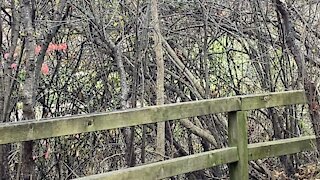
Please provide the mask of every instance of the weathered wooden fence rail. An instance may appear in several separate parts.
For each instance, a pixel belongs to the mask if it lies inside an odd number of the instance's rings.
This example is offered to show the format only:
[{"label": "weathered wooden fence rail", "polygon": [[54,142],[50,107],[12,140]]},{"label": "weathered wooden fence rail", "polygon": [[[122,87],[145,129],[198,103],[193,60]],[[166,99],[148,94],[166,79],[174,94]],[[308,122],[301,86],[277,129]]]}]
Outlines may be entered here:
[{"label": "weathered wooden fence rail", "polygon": [[0,124],[0,144],[4,144],[16,142],[40,139],[80,133],[112,129],[171,120],[177,120],[183,118],[226,112],[228,113],[228,131],[229,147],[225,148],[192,155],[134,167],[80,178],[81,179],[115,179],[119,180],[124,179],[160,179],[186,173],[211,167],[222,164],[229,164],[230,170],[230,179],[248,179],[248,161],[269,157],[274,157],[282,155],[291,154],[314,149],[315,136],[309,136],[279,140],[248,145],[246,111],[263,108],[307,103],[304,91],[288,91],[281,92],[253,95],[238,96],[190,102],[148,107],[108,113],[91,114],[39,120],[24,121],[15,123],[4,123]]}]

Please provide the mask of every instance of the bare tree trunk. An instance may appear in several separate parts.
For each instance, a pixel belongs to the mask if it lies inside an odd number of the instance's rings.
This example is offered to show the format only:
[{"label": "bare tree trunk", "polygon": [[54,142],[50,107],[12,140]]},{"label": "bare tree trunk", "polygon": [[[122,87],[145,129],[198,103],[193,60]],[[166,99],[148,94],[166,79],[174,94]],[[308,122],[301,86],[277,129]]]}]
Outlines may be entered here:
[{"label": "bare tree trunk", "polygon": [[318,152],[320,152],[320,115],[319,111],[320,109],[319,96],[317,88],[313,82],[311,82],[311,79],[306,72],[304,60],[301,52],[295,42],[295,37],[296,37],[290,17],[287,6],[284,1],[279,0],[275,0],[276,7],[282,18],[286,43],[288,47],[293,55],[296,63],[298,67],[298,71],[299,75],[298,84],[304,88],[306,92],[306,96],[308,100],[309,106],[309,112],[313,127],[314,132],[316,136],[316,143]]},{"label": "bare tree trunk", "polygon": [[[17,4],[14,0],[11,1],[12,19],[11,42],[9,51],[9,55],[8,62],[4,63],[9,67],[10,64],[13,63],[14,59],[14,55],[17,45],[19,36],[20,26],[20,19],[21,14],[19,12],[18,14],[19,8]],[[4,69],[4,74],[6,75],[3,80],[4,84],[4,96],[3,109],[3,113],[1,114],[3,119],[4,123],[8,117],[8,110],[10,106],[11,98],[13,87],[15,83],[15,80],[10,77],[12,76],[7,76],[7,75],[12,73],[11,69],[7,68]]]},{"label": "bare tree trunk", "polygon": [[[129,88],[127,82],[126,74],[124,66],[122,59],[122,54],[118,46],[114,44],[111,40],[112,39],[107,39],[109,47],[111,47],[112,51],[112,55],[114,59],[117,63],[118,70],[120,75],[121,91],[121,103],[122,109],[127,109],[128,107],[127,103],[129,92]],[[135,165],[134,141],[134,137],[135,131],[134,127],[133,127],[128,128],[128,127],[123,129],[123,134],[125,138],[126,144],[126,157],[127,165],[130,167]]]},{"label": "bare tree trunk", "polygon": [[[8,153],[7,149],[9,145],[1,145],[0,148],[0,179],[9,179],[8,161],[7,156],[8,158]],[[3,112],[4,104],[4,86],[3,82],[4,78],[5,78],[2,70],[0,72],[0,115],[3,115],[4,111]],[[2,31],[3,27],[1,13],[0,14],[0,56],[1,60],[0,62],[4,59],[2,59],[4,52],[2,46],[3,45],[3,41],[2,36],[3,38],[3,33]],[[5,119],[2,119],[2,116],[0,116],[0,123],[4,122]],[[1,5],[3,4],[2,0],[0,0],[0,7],[2,7]]]},{"label": "bare tree trunk", "polygon": [[201,86],[200,81],[186,66],[180,59],[172,48],[166,40],[161,35],[161,39],[164,47],[168,53],[172,58],[173,63],[181,70],[185,73],[184,74],[191,84],[193,88],[194,87],[195,87],[197,91],[195,91],[196,94],[198,99],[205,97],[205,89]]},{"label": "bare tree trunk", "polygon": [[[153,38],[155,44],[154,45],[154,49],[156,58],[157,70],[156,89],[157,105],[163,105],[164,103],[164,66],[163,53],[161,37],[160,24],[158,14],[158,1],[156,0],[151,0],[151,7],[152,25],[154,29]],[[165,151],[165,122],[160,122],[158,123],[157,124],[157,146],[156,150],[159,155],[157,156],[157,160],[162,160],[164,159]]]},{"label": "bare tree trunk", "polygon": [[[23,116],[25,120],[31,119],[35,118],[34,106],[35,98],[35,89],[36,85],[35,78],[35,53],[34,55],[35,44],[34,31],[32,15],[32,0],[23,0],[22,9],[23,26],[24,30],[23,31],[25,36],[26,44],[25,52],[26,58],[26,68],[25,66],[26,73],[25,82],[22,93],[23,99]],[[34,162],[32,157],[33,149],[33,145],[32,141],[22,142],[21,163],[21,175],[23,179],[34,179]]]},{"label": "bare tree trunk", "polygon": [[205,1],[202,1],[201,4],[204,18],[203,23],[204,23],[203,27],[204,33],[204,37],[203,41],[204,41],[202,50],[203,56],[204,76],[205,88],[205,98],[210,98],[210,93],[209,76],[209,70],[208,53],[208,11],[206,5],[207,5]]},{"label": "bare tree trunk", "polygon": [[[18,39],[19,31],[19,20],[20,15],[16,8],[16,2],[12,0],[10,5],[11,5],[12,16],[11,17],[11,36],[10,43],[11,41],[9,52],[9,57],[6,59],[1,59],[3,67],[3,72],[1,69],[0,76],[0,122],[9,122],[9,111],[11,103],[11,96],[13,88],[15,81],[12,77],[12,69],[9,67],[13,60],[13,55],[16,48]],[[9,143],[5,145],[0,145],[0,179],[10,179],[9,166],[9,154],[11,147]],[[4,42],[3,41],[3,31],[4,29],[3,24],[2,17],[0,17],[0,57],[3,58],[5,53],[2,46]],[[1,7],[4,1],[0,0],[0,5]]]},{"label": "bare tree trunk", "polygon": [[212,135],[206,130],[202,129],[199,127],[193,124],[190,120],[186,119],[181,119],[180,121],[183,126],[189,130],[194,134],[202,138],[210,143],[215,147],[218,147],[218,142],[217,144],[216,140],[213,135]]},{"label": "bare tree trunk", "polygon": [[[0,119],[0,123],[4,122],[3,121],[2,114],[3,114],[4,96],[4,74],[2,70],[0,72],[0,116],[1,114]],[[2,39],[2,18],[0,13],[0,62],[4,61],[3,60],[3,53],[4,55],[2,45],[3,44]],[[2,4],[2,0],[0,0],[0,4]]]},{"label": "bare tree trunk", "polygon": [[309,104],[309,112],[311,119],[313,127],[314,132],[316,136],[316,142],[318,153],[320,152],[320,103],[319,103],[320,101],[319,96],[320,98],[319,90],[314,83],[310,81],[306,81],[305,84],[306,91],[307,97]]}]

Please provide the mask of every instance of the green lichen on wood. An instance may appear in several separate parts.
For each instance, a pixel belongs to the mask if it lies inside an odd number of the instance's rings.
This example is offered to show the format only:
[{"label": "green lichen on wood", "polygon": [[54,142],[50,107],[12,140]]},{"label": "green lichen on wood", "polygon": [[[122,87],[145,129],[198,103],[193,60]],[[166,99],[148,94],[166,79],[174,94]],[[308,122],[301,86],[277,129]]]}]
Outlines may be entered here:
[{"label": "green lichen on wood", "polygon": [[136,109],[108,113],[92,114],[78,116],[74,116],[36,121],[28,121],[13,123],[0,124],[0,144],[31,140],[75,134],[84,132],[88,132],[104,130],[131,126],[145,124],[190,117],[231,111],[255,109],[266,107],[271,107],[275,106],[301,103],[306,102],[303,91],[287,91],[289,92],[274,93],[245,96],[239,96],[198,101],[180,103]]},{"label": "green lichen on wood", "polygon": [[303,104],[307,103],[307,100],[305,96],[305,92],[303,91],[297,90],[299,91],[293,91],[277,92],[269,93],[254,95],[249,95],[241,96],[241,110],[252,110],[256,109],[273,107],[297,104]]},{"label": "green lichen on wood", "polygon": [[273,157],[305,151],[314,149],[315,136],[310,136],[280,140],[268,142],[247,145],[247,137],[246,110],[249,110],[295,104],[302,104],[307,102],[304,91],[288,91],[283,92],[231,97],[180,103],[157,106],[107,113],[91,114],[41,120],[35,120],[0,124],[0,144],[47,138],[80,133],[112,129],[144,124],[160,122],[216,113],[229,112],[229,148],[221,149],[174,159],[159,162],[107,173],[86,177],[82,179],[160,179],[176,175],[216,166],[217,165],[230,163],[230,179],[248,179],[248,161],[269,157]]},{"label": "green lichen on wood", "polygon": [[302,137],[292,138],[279,140],[260,143],[250,144],[248,145],[249,155],[249,160],[255,160],[270,157],[276,157],[278,156],[292,154],[304,151],[308,151],[316,149],[315,148],[315,136],[306,136]]},{"label": "green lichen on wood", "polygon": [[237,111],[235,112],[230,112],[228,115],[228,136],[229,146],[232,147],[237,147],[239,157],[239,161],[229,164],[230,178],[232,180],[237,180],[239,179],[244,180],[249,179],[248,168],[248,151],[247,146],[248,148],[247,121],[247,116],[245,111]]},{"label": "green lichen on wood", "polygon": [[86,115],[73,116],[43,120],[24,121],[16,123],[12,123],[0,124],[0,144],[39,139],[88,132],[112,129],[144,124],[160,122],[164,121],[210,114],[240,110],[240,102],[238,97],[233,97],[231,98],[223,98],[199,101],[180,103],[135,109],[133,109],[108,113],[90,114]]},{"label": "green lichen on wood", "polygon": [[233,147],[226,148],[210,151],[192,155],[168,160],[154,163],[121,170],[100,174],[79,178],[79,180],[97,180],[101,179],[110,180],[142,180],[140,179],[149,180],[161,179],[198,170],[212,167],[217,165],[234,162],[239,160],[237,148]]}]

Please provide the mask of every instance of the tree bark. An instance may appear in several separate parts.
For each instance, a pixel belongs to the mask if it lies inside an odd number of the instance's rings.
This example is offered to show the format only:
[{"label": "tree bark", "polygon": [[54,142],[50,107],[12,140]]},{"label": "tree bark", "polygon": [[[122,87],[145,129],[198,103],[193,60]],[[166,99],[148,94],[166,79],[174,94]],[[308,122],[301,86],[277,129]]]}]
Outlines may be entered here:
[{"label": "tree bark", "polygon": [[[164,66],[163,53],[161,37],[160,24],[158,14],[158,1],[156,0],[151,0],[151,7],[152,25],[153,29],[154,27],[153,34],[154,48],[156,60],[157,69],[156,88],[156,98],[157,96],[156,104],[159,105],[163,105],[164,103]],[[165,151],[165,122],[160,122],[158,123],[157,124],[157,141],[156,150],[159,155],[157,156],[157,160],[162,160],[164,159]]]},{"label": "tree bark", "polygon": [[[0,145],[0,179],[2,180],[9,179],[8,160],[8,152],[9,145]],[[4,114],[3,107],[4,109],[4,84],[3,80],[5,77],[2,70],[0,70],[0,116],[0,123],[4,122],[5,120],[2,115]],[[2,61],[3,55],[4,53],[2,45],[3,45],[3,41],[2,36],[3,38],[3,33],[2,31],[3,27],[1,13],[0,14],[0,56],[1,60],[0,62]],[[0,9],[2,6],[3,2],[4,1],[0,0]]]},{"label": "tree bark", "polygon": [[306,72],[305,67],[305,63],[301,52],[295,42],[295,37],[296,37],[290,17],[287,6],[284,1],[280,0],[275,0],[276,7],[278,11],[282,18],[282,22],[284,29],[284,34],[287,45],[294,57],[294,59],[298,67],[298,75],[299,73],[298,85],[300,84],[305,91],[309,106],[309,112],[314,132],[316,136],[316,141],[317,151],[320,152],[320,111],[319,113],[320,107],[319,95],[317,88],[310,78]]},{"label": "tree bark", "polygon": [[179,58],[175,52],[166,40],[161,35],[161,39],[163,43],[164,48],[165,48],[168,53],[172,58],[173,63],[183,72],[193,87],[196,87],[198,95],[196,96],[201,98],[205,97],[205,89],[201,86],[200,81],[199,79],[195,77],[192,73],[186,66]]},{"label": "tree bark", "polygon": [[194,134],[202,138],[210,143],[215,147],[218,147],[218,142],[217,144],[215,137],[210,134],[211,133],[193,124],[192,122],[187,119],[181,119],[180,121],[183,126],[189,130]]},{"label": "tree bark", "polygon": [[[23,109],[23,118],[26,120],[35,118],[34,106],[35,100],[35,89],[36,85],[35,78],[35,66],[36,64],[34,51],[35,47],[35,42],[34,33],[35,31],[32,22],[33,22],[32,15],[32,0],[23,0],[22,5],[23,30],[23,34],[25,39],[26,45],[25,52],[26,58],[26,62],[25,71],[26,69],[25,83],[22,91]],[[32,154],[33,152],[33,141],[22,142],[21,163],[21,177],[24,179],[34,179],[34,162]]]}]

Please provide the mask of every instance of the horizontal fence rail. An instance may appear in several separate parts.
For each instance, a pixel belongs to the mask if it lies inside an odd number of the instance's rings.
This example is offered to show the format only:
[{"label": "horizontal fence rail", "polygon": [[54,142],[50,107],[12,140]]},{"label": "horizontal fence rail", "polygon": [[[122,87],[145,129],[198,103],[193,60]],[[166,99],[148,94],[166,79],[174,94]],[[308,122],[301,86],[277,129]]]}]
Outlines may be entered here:
[{"label": "horizontal fence rail", "polygon": [[307,102],[303,91],[287,91],[285,92],[280,92],[252,95],[238,96],[197,101],[171,104],[134,109],[107,113],[102,113],[82,115],[38,120],[23,121],[19,122],[5,123],[0,123],[0,144],[4,144],[32,140],[76,134],[85,132],[89,132],[112,129],[159,122],[203,115],[244,110],[251,110],[263,108],[296,104],[303,104]]},{"label": "horizontal fence rail", "polygon": [[[161,179],[172,176],[207,168],[222,164],[225,164],[237,161],[239,159],[236,147],[231,148],[225,148],[202,153],[192,155],[173,159],[150,164],[104,173],[80,178],[77,180],[100,180],[104,179],[113,180],[138,180],[142,178],[150,180],[157,179]],[[295,138],[259,143],[249,144],[248,147],[249,160],[254,160],[271,157],[276,157],[282,155],[287,155],[297,153],[303,151],[307,151],[314,150],[315,146],[315,136],[306,136],[304,137]],[[189,156],[191,159],[187,160]]]},{"label": "horizontal fence rail", "polygon": [[308,136],[279,140],[252,144],[248,144],[247,125],[247,115],[246,111],[251,110],[281,106],[307,103],[304,91],[287,91],[285,92],[279,92],[251,95],[238,96],[172,104],[105,113],[92,114],[37,120],[33,120],[0,124],[0,144],[4,144],[32,140],[89,132],[113,129],[165,121],[218,113],[228,113],[228,135],[229,147],[172,159],[125,169],[84,177],[78,179],[107,179],[111,180],[115,179],[119,180],[130,179],[161,179],[177,175],[212,167],[221,164],[229,164],[230,179],[248,179],[248,161],[296,153],[304,151],[313,150],[315,146],[315,136]]},{"label": "horizontal fence rail", "polygon": [[249,160],[256,160],[264,158],[275,157],[279,156],[284,155],[292,154],[305,151],[310,151],[315,149],[316,147],[316,137],[314,136],[304,136],[302,137],[293,138],[264,142],[260,143],[248,144],[248,152]]},{"label": "horizontal fence rail", "polygon": [[78,178],[78,180],[92,179],[93,180],[103,179],[114,180],[137,180],[146,179],[151,180],[160,179],[190,172],[212,167],[218,165],[234,162],[239,160],[236,147],[228,147],[230,148],[225,148],[192,155],[172,159],[140,166],[125,169],[86,177]]}]

